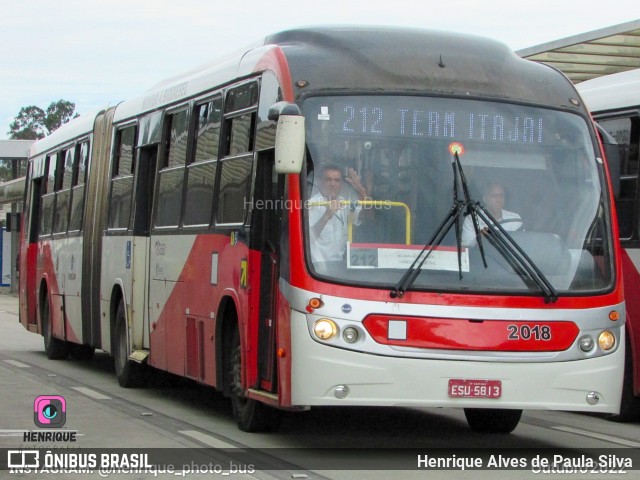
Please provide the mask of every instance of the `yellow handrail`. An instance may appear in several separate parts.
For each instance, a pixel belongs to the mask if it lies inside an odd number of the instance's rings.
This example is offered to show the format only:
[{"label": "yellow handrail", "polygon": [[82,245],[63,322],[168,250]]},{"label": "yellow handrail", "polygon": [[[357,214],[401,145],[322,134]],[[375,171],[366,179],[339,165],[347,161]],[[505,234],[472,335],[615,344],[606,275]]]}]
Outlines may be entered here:
[{"label": "yellow handrail", "polygon": [[[405,212],[405,239],[406,245],[411,245],[411,215],[409,207],[405,203],[386,200],[359,200],[355,201],[343,200],[339,200],[339,206],[349,206],[354,204],[357,206],[391,207],[402,207]],[[353,224],[352,217],[349,215],[348,224],[348,241],[352,243],[353,231]],[[326,206],[330,204],[330,201],[324,200],[325,201],[308,202],[307,205],[311,207],[316,206]]]}]

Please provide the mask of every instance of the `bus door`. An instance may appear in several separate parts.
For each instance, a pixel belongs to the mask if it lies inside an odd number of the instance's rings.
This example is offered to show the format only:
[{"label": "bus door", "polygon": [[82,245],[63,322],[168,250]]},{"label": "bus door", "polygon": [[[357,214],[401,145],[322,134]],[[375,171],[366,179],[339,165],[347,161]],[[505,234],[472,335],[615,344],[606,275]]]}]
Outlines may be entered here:
[{"label": "bus door", "polygon": [[132,302],[134,311],[138,312],[133,327],[132,350],[149,349],[150,317],[148,308],[150,304],[149,297],[149,275],[151,222],[159,145],[161,137],[161,126],[162,116],[161,112],[156,112],[141,119],[139,126],[137,145],[136,177],[134,189],[134,206],[132,260],[133,277]]},{"label": "bus door", "polygon": [[254,206],[259,206],[264,208],[254,207],[252,214],[251,240],[252,248],[260,251],[261,262],[259,319],[258,334],[258,363],[259,385],[262,390],[273,393],[277,392],[276,343],[277,291],[279,272],[279,242],[283,200],[284,184],[284,176],[275,174],[273,149],[258,154],[256,181],[254,196]]},{"label": "bus door", "polygon": [[[37,159],[31,164],[31,171],[29,176],[30,184],[28,184],[28,204],[24,206],[27,213],[22,229],[23,241],[21,242],[20,253],[19,287],[21,300],[20,305],[20,319],[27,330],[37,331],[37,310],[36,287],[37,243],[40,235],[41,219],[41,201],[44,185],[44,162]],[[42,163],[42,174],[36,172],[40,163]],[[41,175],[36,178],[32,178],[35,175]]]},{"label": "bus door", "polygon": [[144,317],[142,324],[136,325],[136,334],[133,341],[132,349],[148,349],[150,328],[149,319],[149,313],[146,307],[149,303],[149,293],[148,286],[151,217],[152,211],[154,186],[158,152],[157,145],[140,147],[138,154],[138,160],[135,191],[135,206],[133,232],[134,241],[132,258],[137,259],[141,257],[142,261],[136,263],[144,266],[134,272],[133,296],[131,300],[134,305],[134,310]]},{"label": "bus door", "polygon": [[149,177],[154,176],[154,184],[149,184],[148,189],[154,188],[150,229],[148,270],[149,320],[147,324],[150,353],[148,363],[153,366],[180,375],[184,375],[186,322],[184,296],[173,294],[181,284],[180,276],[196,235],[182,235],[179,227],[181,219],[183,190],[186,163],[189,114],[188,106],[183,105],[165,113],[162,122],[158,122],[157,136],[161,139],[157,153],[157,164],[154,169],[149,171]]}]

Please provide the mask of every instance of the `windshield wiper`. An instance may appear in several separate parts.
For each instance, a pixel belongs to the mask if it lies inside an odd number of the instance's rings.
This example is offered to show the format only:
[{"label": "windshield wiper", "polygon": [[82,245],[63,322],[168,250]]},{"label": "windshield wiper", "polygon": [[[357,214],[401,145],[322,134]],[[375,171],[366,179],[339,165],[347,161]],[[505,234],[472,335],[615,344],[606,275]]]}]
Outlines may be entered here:
[{"label": "windshield wiper", "polygon": [[481,203],[477,203],[475,207],[477,214],[487,226],[487,239],[520,276],[527,276],[538,286],[545,298],[545,303],[555,303],[558,299],[558,294],[556,290],[544,274],[535,263],[520,246]]},{"label": "windshield wiper", "polygon": [[[398,283],[390,292],[390,298],[402,298],[407,290],[415,280],[419,274],[423,265],[430,255],[440,244],[453,225],[455,225],[456,243],[457,244],[459,277],[462,278],[462,264],[461,225],[465,210],[472,215],[473,224],[476,236],[480,238],[480,231],[477,216],[474,211],[469,209],[474,203],[470,196],[468,185],[457,154],[456,152],[452,163],[453,173],[453,204],[449,212],[437,229],[431,239],[427,242],[403,275]],[[479,241],[480,250],[485,269],[487,266],[484,250]],[[460,198],[458,185],[461,181],[464,198]]]},{"label": "windshield wiper", "polygon": [[[452,164],[454,176],[453,197],[453,206],[431,239],[425,245],[416,258],[390,293],[391,298],[401,298],[418,276],[424,263],[434,249],[438,247],[449,230],[455,223],[456,240],[458,255],[459,278],[462,278],[461,252],[461,218],[470,214],[484,267],[488,267],[482,242],[484,235],[481,231],[478,219],[482,220],[487,227],[487,233],[486,238],[511,266],[518,275],[530,278],[537,286],[543,294],[546,303],[555,302],[558,298],[557,292],[553,286],[535,263],[480,202],[474,201],[471,197],[468,184],[457,151]],[[462,187],[464,199],[459,199],[458,184],[458,174]]]}]

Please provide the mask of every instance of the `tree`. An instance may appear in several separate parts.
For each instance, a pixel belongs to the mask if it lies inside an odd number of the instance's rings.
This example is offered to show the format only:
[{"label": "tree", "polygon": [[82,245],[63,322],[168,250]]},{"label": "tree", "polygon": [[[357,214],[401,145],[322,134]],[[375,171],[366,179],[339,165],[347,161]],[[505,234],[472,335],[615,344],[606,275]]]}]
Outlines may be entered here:
[{"label": "tree", "polygon": [[60,99],[56,102],[53,102],[47,107],[46,112],[42,109],[34,105],[23,107],[10,125],[10,130],[8,133],[10,139],[27,140],[31,140],[40,139],[49,134],[70,120],[79,116],[75,111],[75,103]]},{"label": "tree", "polygon": [[32,106],[23,107],[10,125],[10,130],[8,133],[10,139],[27,140],[33,140],[45,137],[44,126],[43,124],[45,113],[41,108],[31,105]]},{"label": "tree", "polygon": [[56,102],[52,102],[47,109],[43,124],[50,134],[51,133],[65,123],[79,116],[75,111],[75,103],[67,101],[61,99]]}]

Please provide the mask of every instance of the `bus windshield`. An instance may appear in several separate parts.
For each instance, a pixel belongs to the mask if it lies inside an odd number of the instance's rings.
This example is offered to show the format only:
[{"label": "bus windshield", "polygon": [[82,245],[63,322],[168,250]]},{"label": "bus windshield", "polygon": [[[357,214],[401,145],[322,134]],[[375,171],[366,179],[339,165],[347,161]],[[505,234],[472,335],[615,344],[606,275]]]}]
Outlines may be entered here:
[{"label": "bus windshield", "polygon": [[[558,294],[604,291],[612,286],[611,246],[602,185],[602,171],[584,117],[567,112],[498,102],[436,97],[362,95],[309,97],[302,104],[307,126],[308,159],[303,182],[306,248],[310,270],[317,276],[339,283],[393,289],[426,245],[430,253],[411,282],[408,290],[540,294],[540,284],[495,239],[498,232],[492,220],[471,216],[453,166],[458,155],[472,203],[478,203],[528,257]],[[440,227],[457,207],[462,211],[446,232]]]}]

